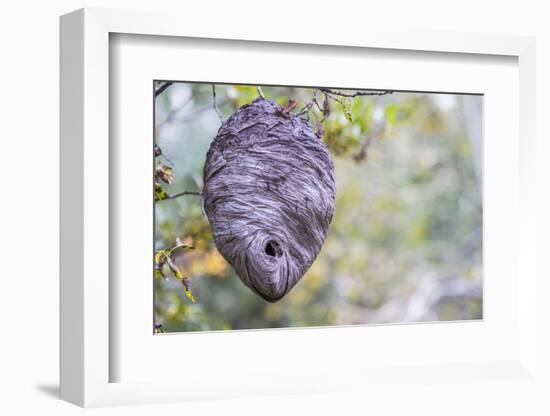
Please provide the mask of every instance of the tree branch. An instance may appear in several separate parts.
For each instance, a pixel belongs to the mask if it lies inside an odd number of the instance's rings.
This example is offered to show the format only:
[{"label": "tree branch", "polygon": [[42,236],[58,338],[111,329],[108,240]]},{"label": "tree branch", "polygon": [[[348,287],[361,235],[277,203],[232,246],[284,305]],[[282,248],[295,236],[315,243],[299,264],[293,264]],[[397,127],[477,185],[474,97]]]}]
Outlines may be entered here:
[{"label": "tree branch", "polygon": [[337,96],[349,98],[353,98],[359,96],[379,96],[391,94],[394,92],[388,90],[368,91],[357,91],[354,93],[346,93],[327,88],[318,88],[322,92],[333,96]]},{"label": "tree branch", "polygon": [[164,199],[175,199],[181,196],[189,195],[202,196],[202,192],[194,191],[185,191],[172,195],[170,195],[166,198]]},{"label": "tree branch", "polygon": [[168,81],[161,85],[155,92],[155,97],[157,97],[161,94],[169,87],[174,83],[172,81]]}]

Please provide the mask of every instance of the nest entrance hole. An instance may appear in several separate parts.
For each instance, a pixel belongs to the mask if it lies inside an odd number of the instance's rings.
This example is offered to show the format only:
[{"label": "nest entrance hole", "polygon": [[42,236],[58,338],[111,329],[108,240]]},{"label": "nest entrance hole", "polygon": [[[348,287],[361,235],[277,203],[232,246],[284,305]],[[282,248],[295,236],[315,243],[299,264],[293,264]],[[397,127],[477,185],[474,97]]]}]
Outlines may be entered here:
[{"label": "nest entrance hole", "polygon": [[269,256],[276,257],[281,257],[282,255],[282,251],[278,242],[271,240],[266,243],[265,249],[265,253]]}]

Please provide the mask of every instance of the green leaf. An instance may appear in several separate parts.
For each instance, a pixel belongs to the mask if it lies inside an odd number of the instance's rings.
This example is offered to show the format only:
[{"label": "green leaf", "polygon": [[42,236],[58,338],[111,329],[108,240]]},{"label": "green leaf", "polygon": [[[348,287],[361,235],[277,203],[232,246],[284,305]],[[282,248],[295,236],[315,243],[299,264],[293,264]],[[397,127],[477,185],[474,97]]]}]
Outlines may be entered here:
[{"label": "green leaf", "polygon": [[162,186],[156,183],[155,184],[155,188],[154,193],[155,197],[155,201],[161,201],[169,198],[169,196],[168,194]]},{"label": "green leaf", "polygon": [[398,106],[394,103],[392,103],[387,106],[386,107],[384,111],[387,123],[391,126],[391,125],[395,124],[397,117]]},{"label": "green leaf", "polygon": [[353,119],[351,111],[351,103],[349,99],[346,99],[342,102],[343,112],[346,118],[350,123],[351,121],[352,123]]}]

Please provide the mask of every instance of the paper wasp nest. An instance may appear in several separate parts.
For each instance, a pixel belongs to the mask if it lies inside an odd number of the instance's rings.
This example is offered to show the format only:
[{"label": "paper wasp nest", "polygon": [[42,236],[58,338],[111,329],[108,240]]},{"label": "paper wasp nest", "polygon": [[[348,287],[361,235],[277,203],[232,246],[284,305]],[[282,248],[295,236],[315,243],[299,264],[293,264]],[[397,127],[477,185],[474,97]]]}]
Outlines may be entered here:
[{"label": "paper wasp nest", "polygon": [[313,263],[325,240],[334,210],[335,187],[333,162],[324,144],[313,132],[308,122],[289,113],[272,101],[259,98],[237,110],[220,128],[208,151],[204,169],[204,208],[210,222],[216,246],[227,261],[231,264],[243,283],[267,301],[276,302],[291,290]]}]

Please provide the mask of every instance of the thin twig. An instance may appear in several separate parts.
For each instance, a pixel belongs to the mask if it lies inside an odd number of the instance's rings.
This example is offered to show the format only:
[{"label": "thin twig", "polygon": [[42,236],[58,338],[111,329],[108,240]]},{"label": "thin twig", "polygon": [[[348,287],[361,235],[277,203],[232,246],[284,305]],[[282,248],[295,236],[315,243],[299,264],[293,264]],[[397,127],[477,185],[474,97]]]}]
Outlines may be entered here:
[{"label": "thin twig", "polygon": [[216,93],[215,84],[212,84],[213,105],[213,106],[219,118],[221,123],[225,122],[224,121],[224,119],[223,115],[217,106],[216,101]]},{"label": "thin twig", "polygon": [[323,108],[320,106],[319,102],[318,102],[316,97],[314,97],[312,101],[320,112],[323,112]]},{"label": "thin twig", "polygon": [[164,199],[175,199],[181,196],[187,195],[191,195],[202,196],[202,192],[190,191],[184,191],[167,197]]},{"label": "thin twig", "polygon": [[174,83],[172,81],[168,81],[161,85],[155,92],[155,97],[159,96],[161,94],[169,87]]},{"label": "thin twig", "polygon": [[164,124],[171,122],[179,113],[186,109],[187,105],[191,103],[193,99],[192,95],[190,95],[188,99],[181,105],[180,106],[169,111],[167,115],[164,120],[159,123],[156,127],[158,128]]},{"label": "thin twig", "polygon": [[[155,128],[162,128],[163,126],[173,122],[178,124],[182,124],[192,122],[195,120],[197,115],[206,111],[211,110],[212,107],[210,105],[206,105],[194,111],[192,116],[184,118],[176,118],[178,113],[184,110],[186,106],[180,108],[172,111],[168,114],[167,118],[158,124]],[[227,101],[222,101],[222,105],[227,103]]]},{"label": "thin twig", "polygon": [[340,99],[335,96],[334,96],[327,92],[327,97],[328,97],[335,101],[339,103],[345,108],[346,106],[346,104]]},{"label": "thin twig", "polygon": [[391,94],[394,92],[387,90],[369,91],[357,91],[354,93],[345,93],[331,89],[327,88],[319,88],[319,90],[325,93],[330,95],[343,97],[352,98],[359,96],[379,96]]},{"label": "thin twig", "polygon": [[309,112],[314,103],[313,104],[313,101],[310,102],[304,106],[301,110],[297,115],[298,116],[300,116],[304,114]]},{"label": "thin twig", "polygon": [[257,86],[257,90],[258,94],[261,98],[265,99],[265,96],[261,87],[262,86]]},{"label": "thin twig", "polygon": [[368,135],[366,139],[361,145],[357,153],[353,157],[354,161],[358,163],[367,159],[368,155],[368,152],[373,141],[381,138],[384,133],[386,128],[385,124],[376,127],[372,129],[373,131]]}]

